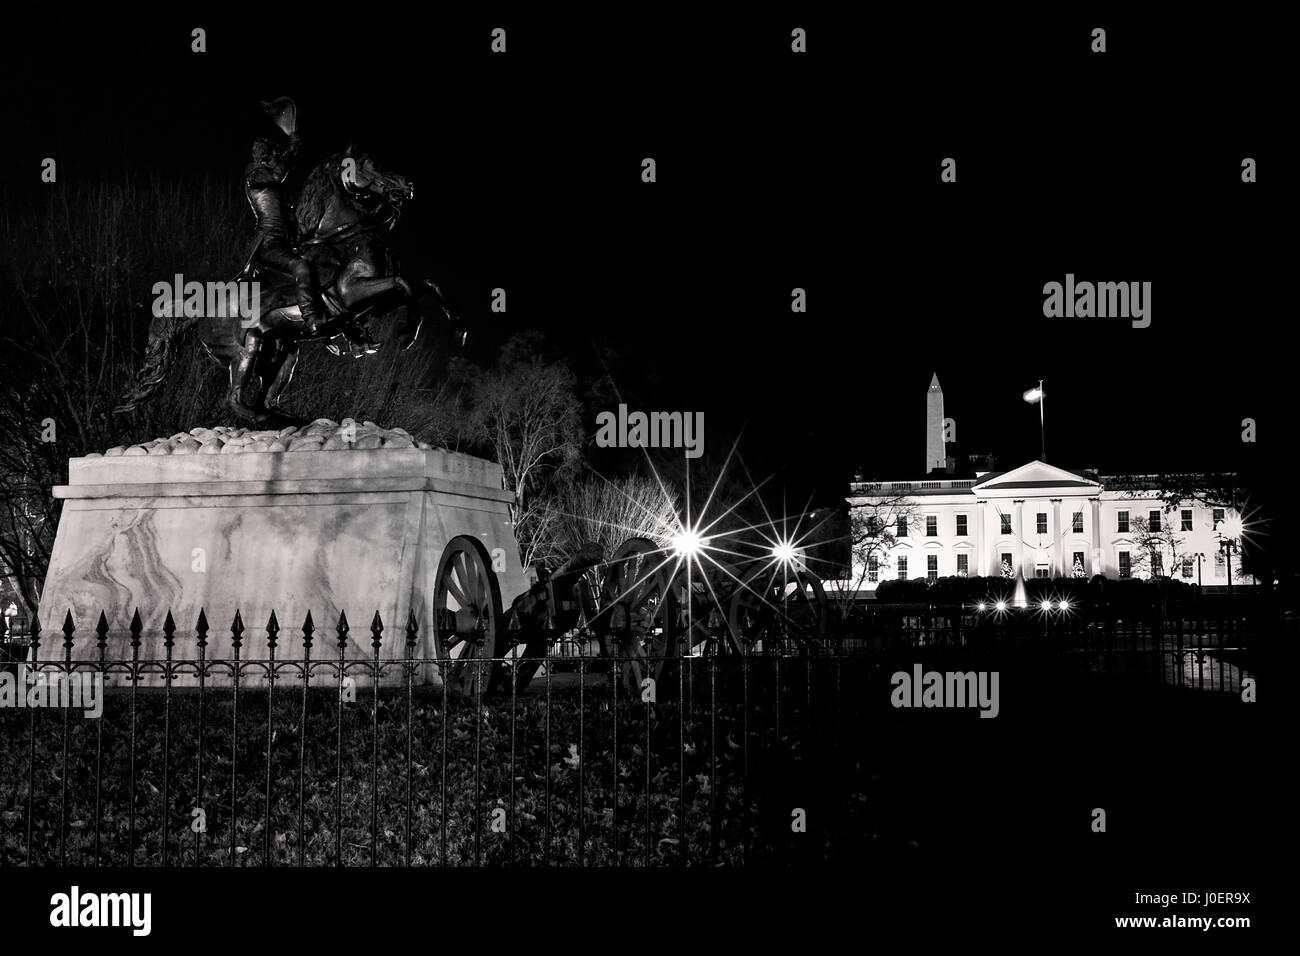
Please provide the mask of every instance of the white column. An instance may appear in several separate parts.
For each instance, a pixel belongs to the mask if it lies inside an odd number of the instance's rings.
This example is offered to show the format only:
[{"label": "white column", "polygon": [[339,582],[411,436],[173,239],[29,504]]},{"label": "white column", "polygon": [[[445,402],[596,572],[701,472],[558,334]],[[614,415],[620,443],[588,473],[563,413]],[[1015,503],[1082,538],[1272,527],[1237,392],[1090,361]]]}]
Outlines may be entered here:
[{"label": "white column", "polygon": [[1090,502],[1091,508],[1091,526],[1092,566],[1090,570],[1090,577],[1100,574],[1104,574],[1104,563],[1102,559],[1102,543],[1100,525],[1100,498],[1092,498]]},{"label": "white column", "polygon": [[1013,500],[1014,508],[1013,531],[1015,535],[1015,545],[1014,550],[1016,566],[1013,570],[1023,575],[1024,571],[1023,563],[1024,555],[1024,534],[1023,513],[1024,499]]},{"label": "white column", "polygon": [[1052,560],[1055,576],[1059,577],[1064,576],[1063,566],[1064,558],[1064,537],[1061,530],[1061,510],[1062,498],[1051,499],[1052,509],[1052,520],[1051,529],[1054,535]]},{"label": "white column", "polygon": [[984,525],[986,517],[986,500],[978,500],[977,505],[977,511],[975,517],[975,536],[976,564],[975,575],[981,577],[986,576],[988,565],[984,543]]}]

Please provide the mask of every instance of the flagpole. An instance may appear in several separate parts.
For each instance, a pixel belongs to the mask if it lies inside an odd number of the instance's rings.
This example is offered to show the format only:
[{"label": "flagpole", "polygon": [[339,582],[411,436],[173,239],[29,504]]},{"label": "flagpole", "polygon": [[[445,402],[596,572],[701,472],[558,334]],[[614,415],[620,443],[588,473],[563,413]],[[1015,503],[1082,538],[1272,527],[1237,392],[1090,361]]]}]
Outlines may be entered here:
[{"label": "flagpole", "polygon": [[1040,410],[1040,460],[1046,462],[1045,449],[1045,392],[1043,392],[1043,380],[1039,379],[1039,390],[1040,396],[1039,400]]}]

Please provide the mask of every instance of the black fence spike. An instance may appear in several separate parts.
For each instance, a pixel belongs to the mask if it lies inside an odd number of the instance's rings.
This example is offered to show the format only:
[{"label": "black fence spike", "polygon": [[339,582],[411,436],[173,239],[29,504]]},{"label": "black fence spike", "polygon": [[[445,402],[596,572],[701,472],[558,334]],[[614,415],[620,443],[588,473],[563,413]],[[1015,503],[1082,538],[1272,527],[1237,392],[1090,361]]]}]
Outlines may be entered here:
[{"label": "black fence spike", "polygon": [[232,645],[237,651],[240,647],[242,642],[242,634],[245,629],[239,608],[237,609],[231,626],[232,640]]},{"label": "black fence spike", "polygon": [[69,611],[65,619],[63,630],[64,637],[63,646],[70,656],[71,649],[73,648],[73,634],[76,629],[74,625]]},{"label": "black fence spike", "polygon": [[65,620],[62,629],[63,633],[68,634],[75,630],[75,627],[71,615],[70,608],[65,615]]},{"label": "black fence spike", "polygon": [[309,608],[306,614],[304,622],[301,629],[303,634],[303,641],[304,647],[309,648],[312,646],[312,638],[315,628],[311,613]]},{"label": "black fence spike", "polygon": [[276,645],[276,636],[280,628],[274,609],[272,609],[266,628],[268,644],[268,647],[273,650]]},{"label": "black fence spike", "polygon": [[197,642],[200,648],[205,647],[207,642],[207,634],[209,630],[209,624],[207,620],[204,608],[201,606],[195,629],[197,634]]},{"label": "black fence spike", "polygon": [[141,635],[143,627],[138,607],[134,612],[130,626],[131,637],[130,644],[132,648],[138,650],[141,642]]},{"label": "black fence spike", "polygon": [[409,648],[414,648],[417,642],[418,626],[418,622],[413,609],[408,610],[408,621],[406,626],[407,644]]},{"label": "black fence spike", "polygon": [[32,620],[30,631],[31,637],[35,640],[35,636],[41,631],[38,613],[34,614]]},{"label": "black fence spike", "polygon": [[350,629],[347,620],[345,611],[341,611],[338,623],[336,627],[338,634],[338,644],[341,648],[346,646],[347,640],[347,635]]},{"label": "black fence spike", "polygon": [[173,616],[170,609],[167,610],[163,626],[164,638],[164,647],[170,650],[174,644],[174,635],[176,628]]},{"label": "black fence spike", "polygon": [[370,628],[372,635],[372,646],[377,649],[381,646],[381,634],[384,628],[379,611],[376,609]]}]

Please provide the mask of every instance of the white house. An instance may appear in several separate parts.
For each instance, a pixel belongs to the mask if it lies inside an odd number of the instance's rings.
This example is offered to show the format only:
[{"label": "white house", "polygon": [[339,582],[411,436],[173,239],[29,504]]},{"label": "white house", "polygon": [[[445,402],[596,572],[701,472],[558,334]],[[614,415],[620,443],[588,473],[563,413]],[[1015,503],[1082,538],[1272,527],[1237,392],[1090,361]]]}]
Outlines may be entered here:
[{"label": "white house", "polygon": [[972,479],[941,478],[951,461],[944,456],[942,394],[935,376],[927,393],[927,477],[908,481],[858,481],[851,484],[848,501],[860,543],[854,550],[851,580],[839,583],[868,598],[881,581],[956,576],[1090,577],[1098,574],[1113,578],[1169,576],[1208,586],[1227,585],[1230,562],[1236,583],[1253,583],[1235,577],[1239,554],[1227,552],[1220,545],[1240,535],[1240,514],[1231,506],[1184,499],[1172,507],[1152,481],[1073,472],[1036,460],[1006,471],[977,471]]}]

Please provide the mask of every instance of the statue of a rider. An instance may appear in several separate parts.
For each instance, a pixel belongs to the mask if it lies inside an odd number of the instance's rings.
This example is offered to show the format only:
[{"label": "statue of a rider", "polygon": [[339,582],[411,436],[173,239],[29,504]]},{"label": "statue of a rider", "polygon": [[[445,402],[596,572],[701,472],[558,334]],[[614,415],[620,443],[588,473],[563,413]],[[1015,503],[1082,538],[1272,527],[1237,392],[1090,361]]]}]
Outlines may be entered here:
[{"label": "statue of a rider", "polygon": [[[263,109],[288,140],[282,146],[265,137],[258,138],[252,146],[252,160],[244,171],[245,194],[255,217],[254,234],[246,260],[245,275],[253,267],[286,275],[294,281],[296,300],[302,320],[302,327],[294,337],[313,336],[327,316],[311,263],[294,249],[292,233],[292,216],[283,189],[299,150],[296,103],[289,97],[280,97],[269,102],[262,101]],[[377,348],[362,326],[348,320],[346,314],[331,323],[332,334],[342,334],[351,348]]]},{"label": "statue of a rider", "polygon": [[287,144],[281,147],[268,138],[257,138],[252,147],[252,162],[246,167],[244,176],[245,194],[256,218],[254,235],[248,258],[250,265],[288,275],[295,281],[297,300],[306,334],[314,334],[317,323],[324,314],[324,307],[317,289],[310,263],[296,254],[291,243],[289,220],[282,190],[298,152],[300,139],[297,129],[296,105],[289,97],[282,97],[261,105],[287,138]]}]

